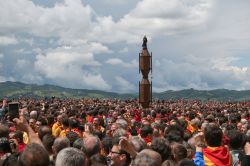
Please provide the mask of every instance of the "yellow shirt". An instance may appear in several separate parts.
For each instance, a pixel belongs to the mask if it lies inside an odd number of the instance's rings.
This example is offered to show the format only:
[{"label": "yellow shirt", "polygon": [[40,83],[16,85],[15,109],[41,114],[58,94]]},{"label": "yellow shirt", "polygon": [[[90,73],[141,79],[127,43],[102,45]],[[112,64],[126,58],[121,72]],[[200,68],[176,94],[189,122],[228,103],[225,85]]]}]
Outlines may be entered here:
[{"label": "yellow shirt", "polygon": [[71,131],[70,130],[69,128],[62,130],[59,135],[59,137],[66,137],[67,132]]},{"label": "yellow shirt", "polygon": [[61,125],[57,122],[53,124],[52,129],[52,135],[54,136],[58,136],[57,133],[57,129],[61,127]]}]

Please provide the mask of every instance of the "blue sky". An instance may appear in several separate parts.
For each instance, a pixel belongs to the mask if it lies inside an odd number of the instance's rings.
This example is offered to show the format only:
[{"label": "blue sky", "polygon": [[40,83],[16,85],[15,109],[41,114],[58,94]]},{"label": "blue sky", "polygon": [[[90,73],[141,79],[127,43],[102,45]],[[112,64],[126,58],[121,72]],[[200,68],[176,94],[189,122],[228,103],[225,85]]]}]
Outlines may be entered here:
[{"label": "blue sky", "polygon": [[133,0],[9,0],[0,0],[0,82],[9,81],[17,81],[36,84],[52,84],[70,88],[89,89],[95,89],[125,93],[138,91],[138,83],[141,78],[138,71],[138,54],[141,49],[142,39],[145,34],[148,38],[148,50],[153,53],[153,91],[160,92],[167,90],[177,90],[190,88],[199,89],[214,89],[221,88],[241,90],[250,89],[250,1],[245,0]]}]

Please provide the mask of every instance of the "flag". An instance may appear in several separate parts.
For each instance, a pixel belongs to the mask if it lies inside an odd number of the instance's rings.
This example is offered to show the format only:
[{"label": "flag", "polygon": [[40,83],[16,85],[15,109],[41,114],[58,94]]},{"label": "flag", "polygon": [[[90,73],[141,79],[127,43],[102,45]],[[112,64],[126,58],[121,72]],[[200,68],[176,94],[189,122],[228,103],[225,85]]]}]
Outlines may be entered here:
[{"label": "flag", "polygon": [[204,148],[204,157],[205,165],[208,166],[230,166],[232,165],[231,156],[229,151],[226,147],[222,146],[218,147],[210,147]]}]

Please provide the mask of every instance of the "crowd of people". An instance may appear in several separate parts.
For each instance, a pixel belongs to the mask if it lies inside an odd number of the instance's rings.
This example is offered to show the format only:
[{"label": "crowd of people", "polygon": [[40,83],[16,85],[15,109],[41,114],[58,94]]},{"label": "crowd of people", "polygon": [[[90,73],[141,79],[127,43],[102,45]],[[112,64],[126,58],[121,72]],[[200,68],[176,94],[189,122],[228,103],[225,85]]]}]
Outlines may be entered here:
[{"label": "crowd of people", "polygon": [[51,99],[18,99],[19,107],[19,116],[11,120],[8,111],[8,103],[11,102],[4,98],[0,104],[0,165],[19,166],[109,166],[213,166],[250,166],[250,125],[249,121],[250,105],[250,101],[240,102],[231,102],[209,101],[203,102],[199,100],[153,100],[149,108],[144,109],[140,107],[137,99],[122,100],[100,99],[61,99],[52,97]]}]

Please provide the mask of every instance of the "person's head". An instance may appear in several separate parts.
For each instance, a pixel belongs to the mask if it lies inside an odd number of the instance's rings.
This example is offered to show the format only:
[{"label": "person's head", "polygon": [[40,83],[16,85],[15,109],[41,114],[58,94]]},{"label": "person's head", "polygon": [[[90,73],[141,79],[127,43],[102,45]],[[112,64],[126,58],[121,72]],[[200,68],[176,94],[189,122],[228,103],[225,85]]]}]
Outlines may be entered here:
[{"label": "person's head", "polygon": [[237,128],[240,132],[242,129],[242,124],[243,123],[239,122],[237,124]]},{"label": "person's head", "polygon": [[62,119],[62,125],[63,129],[65,129],[69,128],[69,119],[66,117]]},{"label": "person's head", "polygon": [[146,125],[148,126],[143,126],[140,130],[140,134],[142,138],[146,138],[148,136],[152,136],[153,132],[153,128],[152,130],[151,126]]},{"label": "person's head", "polygon": [[106,166],[107,165],[107,161],[105,157],[99,154],[96,154],[92,156],[91,157],[89,160],[89,164],[92,166]]},{"label": "person's head", "polygon": [[131,145],[134,147],[137,152],[139,152],[146,148],[147,148],[147,144],[143,139],[138,136],[134,136],[130,137],[130,141],[129,139]]},{"label": "person's head", "polygon": [[57,121],[60,125],[62,122],[62,115],[58,115],[57,117]]},{"label": "person's head", "polygon": [[208,146],[215,147],[221,146],[223,134],[222,130],[216,125],[215,124],[211,124],[207,126],[204,131],[205,140]]},{"label": "person's head", "polygon": [[118,124],[119,128],[121,128],[125,130],[127,130],[128,124],[126,120],[122,119],[117,119],[116,122]]},{"label": "person's head", "polygon": [[3,162],[2,165],[5,166],[14,166],[18,165],[18,160],[19,154],[17,153],[13,153],[9,155],[8,156]]},{"label": "person's head", "polygon": [[78,119],[72,118],[69,120],[69,124],[71,129],[78,128],[79,126],[79,121],[76,120]]},{"label": "person's head", "polygon": [[185,159],[181,161],[179,165],[180,166],[196,166],[193,160]]},{"label": "person's head", "polygon": [[115,130],[119,129],[118,128],[118,124],[117,123],[113,123],[111,126],[111,133],[113,134]]},{"label": "person's head", "polygon": [[118,115],[118,113],[119,112],[115,111],[112,113],[112,117],[115,119],[117,119]]},{"label": "person's head", "polygon": [[56,156],[55,166],[73,166],[71,165],[78,166],[84,166],[85,164],[85,157],[84,153],[80,150],[75,148],[69,147],[67,148],[66,148],[62,150],[58,153],[57,158]]},{"label": "person's head", "polygon": [[92,155],[97,154],[101,151],[100,150],[101,147],[99,138],[94,136],[90,136],[86,138],[85,137],[84,142],[83,151],[86,155],[87,158],[90,158]]},{"label": "person's head", "polygon": [[110,150],[112,147],[112,138],[108,137],[104,137],[102,140],[102,147],[103,151],[105,154],[109,154]]},{"label": "person's head", "polygon": [[38,135],[41,140],[42,140],[44,135],[49,134],[51,135],[52,133],[52,131],[50,127],[46,126],[40,126],[38,130]]},{"label": "person's head", "polygon": [[203,123],[202,123],[201,127],[201,131],[204,132],[205,128],[210,124],[206,122],[205,122]]},{"label": "person's head", "polygon": [[19,130],[17,130],[15,131],[10,133],[9,136],[10,139],[16,139],[18,143],[23,143],[23,132]]},{"label": "person's head", "polygon": [[90,123],[86,123],[84,127],[84,131],[87,132],[88,132],[92,133],[93,131],[93,125]]},{"label": "person's head", "polygon": [[164,136],[170,143],[173,142],[177,142],[181,143],[183,140],[184,134],[184,130],[178,125],[171,125],[167,127],[166,128],[164,132]]},{"label": "person's head", "polygon": [[77,140],[79,137],[77,133],[72,131],[70,131],[66,133],[66,137],[70,140],[70,146],[72,147],[75,140]]},{"label": "person's head", "polygon": [[34,131],[36,128],[36,120],[32,118],[29,119],[29,124]]},{"label": "person's head", "polygon": [[43,144],[46,149],[49,153],[53,153],[52,147],[54,143],[55,137],[54,136],[50,134],[47,134],[43,136],[42,141]]},{"label": "person's head", "polygon": [[163,161],[164,161],[168,159],[170,157],[171,153],[171,149],[168,143],[165,139],[161,138],[154,138],[151,144],[151,149],[159,153],[159,155],[160,153]]},{"label": "person's head", "polygon": [[243,134],[239,131],[235,130],[232,130],[228,131],[227,135],[229,139],[229,147],[233,150],[237,150],[241,148],[243,144]]},{"label": "person's head", "polygon": [[73,147],[78,149],[81,150],[83,149],[84,143],[83,139],[82,138],[78,138],[78,139],[74,141],[73,146]]},{"label": "person's head", "polygon": [[111,150],[108,156],[109,157],[111,161],[111,165],[114,166],[122,166],[126,164],[129,165],[130,161],[130,155],[126,152],[120,149],[119,145],[119,141],[120,139],[116,137],[112,140],[113,145]]},{"label": "person's head", "polygon": [[178,143],[174,143],[171,148],[172,152],[172,156],[175,161],[178,162],[186,158],[187,156],[187,150],[184,145]]},{"label": "person's head", "polygon": [[162,161],[161,156],[159,153],[154,151],[150,149],[145,149],[143,150],[137,155],[135,159],[132,163],[131,165],[134,166],[156,166],[161,165]]},{"label": "person's head", "polygon": [[40,145],[39,144],[31,143],[26,146],[24,150],[21,154],[18,161],[18,165],[21,166],[48,166],[49,164],[49,155],[47,151]]},{"label": "person's head", "polygon": [[99,119],[97,117],[93,119],[93,124],[96,126],[100,125],[99,124]]},{"label": "person's head", "polygon": [[65,138],[60,137],[58,138],[56,138],[53,144],[53,147],[52,148],[55,155],[57,155],[61,150],[65,148],[70,147],[70,142],[68,138],[64,137]]},{"label": "person's head", "polygon": [[0,138],[3,137],[4,137],[8,138],[9,134],[9,128],[7,126],[0,123]]},{"label": "person's head", "polygon": [[242,131],[243,133],[247,133],[247,132],[250,128],[250,123],[246,123],[242,125]]},{"label": "person's head", "polygon": [[31,119],[35,119],[35,121],[38,117],[38,115],[37,111],[34,110],[30,112],[30,117]]},{"label": "person's head", "polygon": [[112,134],[113,137],[128,137],[128,132],[122,128],[119,128],[115,130]]}]

